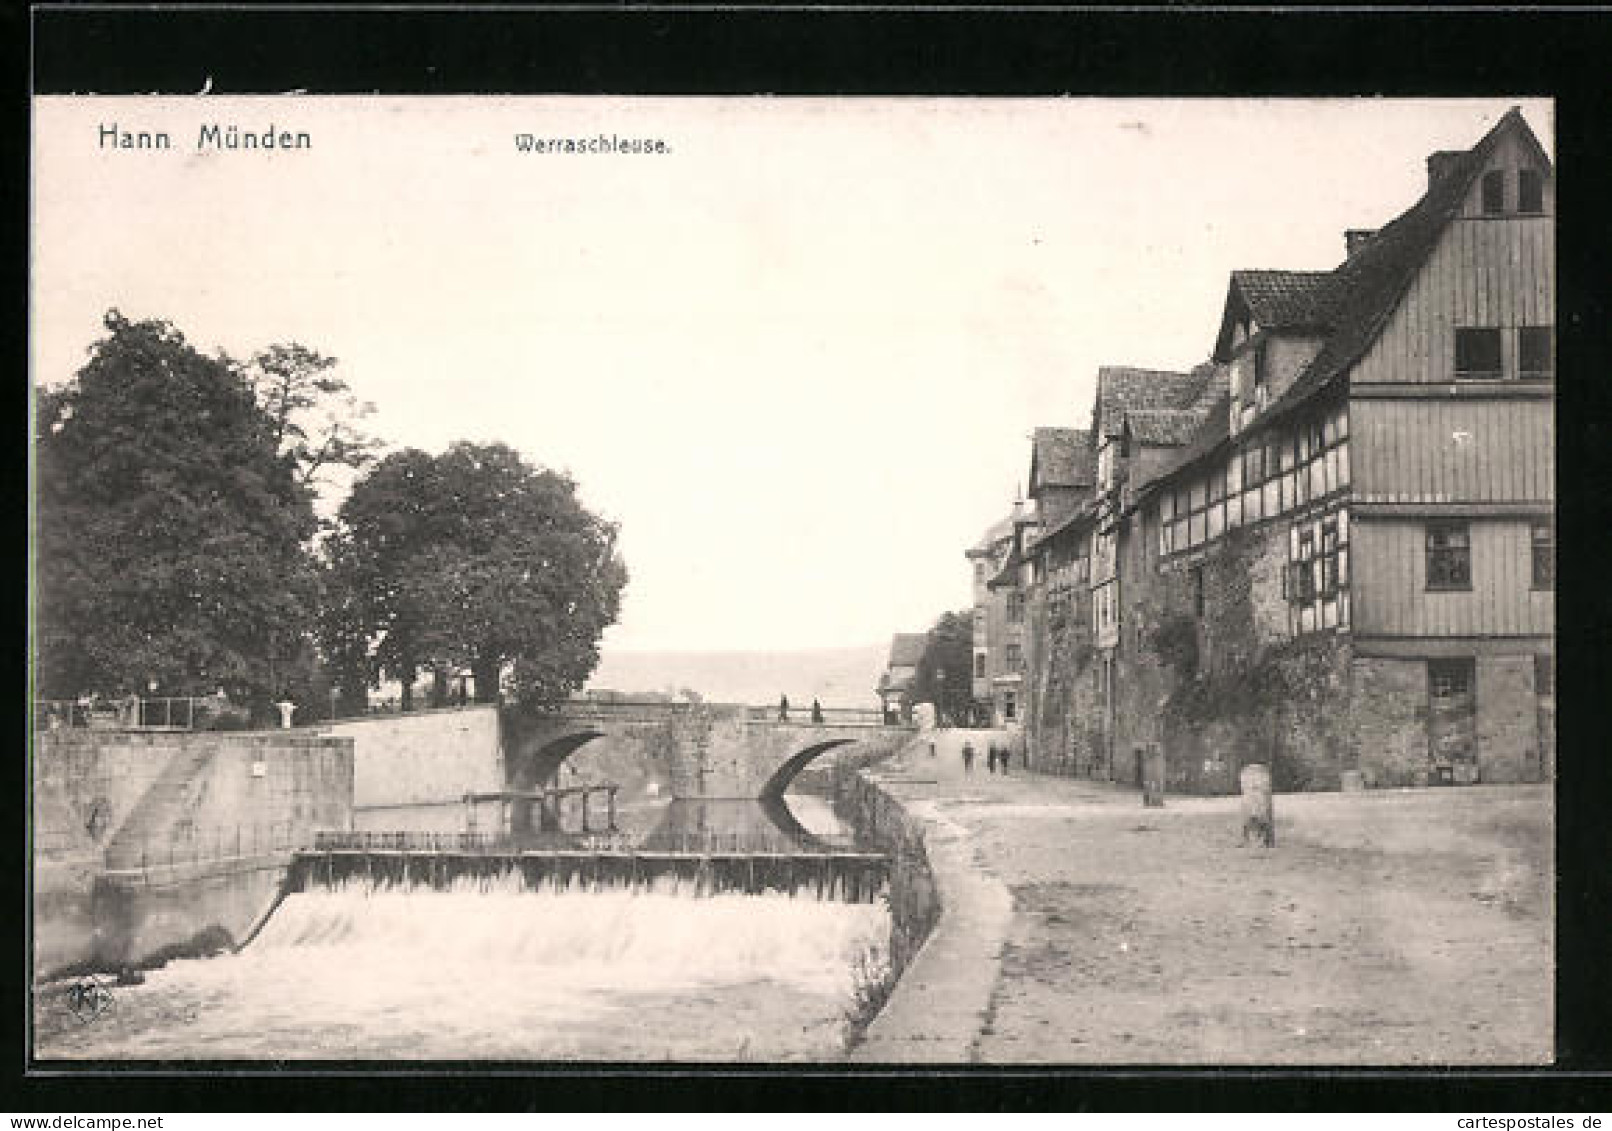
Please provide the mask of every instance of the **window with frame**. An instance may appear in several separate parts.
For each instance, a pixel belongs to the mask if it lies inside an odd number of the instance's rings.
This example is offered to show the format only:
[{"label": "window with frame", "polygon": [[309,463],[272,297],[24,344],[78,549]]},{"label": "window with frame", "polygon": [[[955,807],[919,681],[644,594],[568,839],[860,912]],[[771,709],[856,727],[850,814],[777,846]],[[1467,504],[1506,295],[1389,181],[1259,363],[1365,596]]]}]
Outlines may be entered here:
[{"label": "window with frame", "polygon": [[1504,213],[1505,199],[1505,174],[1503,170],[1494,170],[1484,174],[1481,183],[1481,205],[1484,215],[1498,215]]},{"label": "window with frame", "polygon": [[1426,588],[1430,590],[1471,590],[1470,528],[1464,523],[1437,523],[1428,525],[1426,532]]},{"label": "window with frame", "polygon": [[1292,579],[1289,589],[1291,603],[1306,605],[1313,602],[1317,597],[1315,541],[1313,532],[1307,529],[1299,533],[1297,554],[1291,570]]},{"label": "window with frame", "polygon": [[1554,531],[1552,522],[1536,522],[1531,525],[1532,586],[1536,590],[1550,590],[1554,588]]},{"label": "window with frame", "polygon": [[1517,329],[1518,373],[1521,380],[1552,380],[1554,367],[1553,331],[1551,327],[1528,326]]},{"label": "window with frame", "polygon": [[979,679],[984,679],[986,672],[986,657],[985,653],[976,653],[974,657],[974,678]]},{"label": "window with frame", "polygon": [[1205,615],[1206,603],[1203,566],[1193,566],[1190,573],[1193,595],[1194,614],[1201,619]]},{"label": "window with frame", "polygon": [[1007,601],[1006,611],[1008,623],[1015,624],[1022,623],[1024,618],[1025,602],[1024,593],[1016,590],[1009,593]]},{"label": "window with frame", "polygon": [[1540,214],[1544,212],[1543,199],[1543,179],[1539,170],[1531,169],[1521,169],[1518,173],[1518,185],[1517,212],[1525,214]]},{"label": "window with frame", "polygon": [[1537,697],[1553,697],[1555,693],[1553,656],[1549,654],[1536,654],[1534,658],[1534,688]]},{"label": "window with frame", "polygon": [[1498,328],[1464,328],[1455,330],[1455,378],[1463,380],[1497,380],[1503,377],[1501,334]]},{"label": "window with frame", "polygon": [[1005,660],[1008,670],[1017,672],[1022,666],[1022,650],[1020,644],[1010,643],[1005,646]]}]

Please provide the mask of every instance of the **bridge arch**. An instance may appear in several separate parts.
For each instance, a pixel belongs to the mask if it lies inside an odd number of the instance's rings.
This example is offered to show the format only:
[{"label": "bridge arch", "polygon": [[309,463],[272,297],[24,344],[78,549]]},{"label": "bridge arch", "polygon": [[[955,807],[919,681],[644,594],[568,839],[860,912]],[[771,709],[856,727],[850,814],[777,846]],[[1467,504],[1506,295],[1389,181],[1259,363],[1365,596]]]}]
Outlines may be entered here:
[{"label": "bridge arch", "polygon": [[511,788],[523,790],[536,789],[555,778],[561,765],[580,747],[597,738],[604,737],[606,732],[592,728],[554,737],[530,753],[522,755],[507,773]]},{"label": "bridge arch", "polygon": [[813,744],[786,759],[761,788],[759,795],[763,800],[782,797],[793,780],[807,764],[830,749],[854,743],[857,739],[841,738]]}]

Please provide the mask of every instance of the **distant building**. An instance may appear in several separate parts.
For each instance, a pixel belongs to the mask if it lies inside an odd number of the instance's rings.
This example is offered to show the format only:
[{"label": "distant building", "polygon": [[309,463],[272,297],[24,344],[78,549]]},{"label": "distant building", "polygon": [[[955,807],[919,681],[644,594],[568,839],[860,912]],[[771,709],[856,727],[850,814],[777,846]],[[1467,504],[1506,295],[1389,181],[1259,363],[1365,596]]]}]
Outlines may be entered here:
[{"label": "distant building", "polygon": [[913,692],[918,668],[927,647],[928,634],[896,634],[892,639],[889,660],[876,689],[886,718],[895,717],[904,722],[912,722]]},{"label": "distant building", "polygon": [[965,552],[972,571],[973,611],[971,688],[973,723],[984,726],[1004,726],[1018,718],[1020,677],[1017,670],[1022,664],[1022,607],[1010,602],[1010,590],[996,583],[1010,573],[1017,527],[1012,515],[988,527],[977,543]]}]

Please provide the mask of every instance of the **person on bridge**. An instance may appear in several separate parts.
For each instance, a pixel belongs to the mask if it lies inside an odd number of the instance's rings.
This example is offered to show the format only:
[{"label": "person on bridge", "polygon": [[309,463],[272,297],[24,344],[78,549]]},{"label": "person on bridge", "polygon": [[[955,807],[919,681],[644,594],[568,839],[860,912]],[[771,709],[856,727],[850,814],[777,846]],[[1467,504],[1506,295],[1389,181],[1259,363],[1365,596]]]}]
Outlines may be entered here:
[{"label": "person on bridge", "polygon": [[787,694],[781,695],[778,711],[778,721],[783,722],[788,721],[789,705]]},{"label": "person on bridge", "polygon": [[965,775],[971,775],[975,753],[974,748],[969,740],[966,739],[961,749],[961,753]]},{"label": "person on bridge", "polygon": [[811,711],[811,721],[815,724],[821,724],[825,721],[819,699],[814,698]]}]

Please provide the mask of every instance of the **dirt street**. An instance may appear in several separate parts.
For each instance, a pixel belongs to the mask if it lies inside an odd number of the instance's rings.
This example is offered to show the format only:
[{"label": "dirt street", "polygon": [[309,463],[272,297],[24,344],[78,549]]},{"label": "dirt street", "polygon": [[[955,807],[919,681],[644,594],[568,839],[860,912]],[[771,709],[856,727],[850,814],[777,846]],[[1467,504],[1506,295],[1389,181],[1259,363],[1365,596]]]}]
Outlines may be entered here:
[{"label": "dirt street", "polygon": [[[1538,1064],[1553,1057],[1553,801],[1548,787],[1482,787],[1276,796],[1276,845],[1270,849],[1242,844],[1238,798],[1168,797],[1165,809],[1145,809],[1134,789],[1027,774],[1017,765],[1004,776],[987,772],[984,732],[942,731],[933,759],[921,743],[892,774],[892,791],[969,831],[976,865],[1008,887],[1014,907],[993,991],[971,1055],[980,1062],[1180,1064]],[[980,753],[965,778],[959,750],[966,736]]]}]

